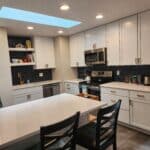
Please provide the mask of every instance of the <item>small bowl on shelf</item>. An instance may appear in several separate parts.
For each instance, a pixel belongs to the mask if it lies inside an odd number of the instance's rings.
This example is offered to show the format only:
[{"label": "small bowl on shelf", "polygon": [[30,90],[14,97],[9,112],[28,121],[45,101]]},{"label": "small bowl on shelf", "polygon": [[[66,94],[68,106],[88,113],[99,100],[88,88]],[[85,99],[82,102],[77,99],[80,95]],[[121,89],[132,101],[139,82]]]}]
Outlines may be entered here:
[{"label": "small bowl on shelf", "polygon": [[19,63],[19,59],[12,59],[12,63]]}]

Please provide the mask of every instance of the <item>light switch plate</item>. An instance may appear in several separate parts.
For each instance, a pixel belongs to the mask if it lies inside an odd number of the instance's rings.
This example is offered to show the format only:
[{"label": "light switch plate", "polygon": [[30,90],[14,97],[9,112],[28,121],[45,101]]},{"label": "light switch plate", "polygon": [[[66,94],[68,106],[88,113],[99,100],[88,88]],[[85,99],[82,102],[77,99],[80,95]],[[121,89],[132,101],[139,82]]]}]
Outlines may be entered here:
[{"label": "light switch plate", "polygon": [[120,76],[120,70],[117,70],[116,73],[117,76]]},{"label": "light switch plate", "polygon": [[43,72],[40,72],[39,75],[39,77],[43,77]]}]

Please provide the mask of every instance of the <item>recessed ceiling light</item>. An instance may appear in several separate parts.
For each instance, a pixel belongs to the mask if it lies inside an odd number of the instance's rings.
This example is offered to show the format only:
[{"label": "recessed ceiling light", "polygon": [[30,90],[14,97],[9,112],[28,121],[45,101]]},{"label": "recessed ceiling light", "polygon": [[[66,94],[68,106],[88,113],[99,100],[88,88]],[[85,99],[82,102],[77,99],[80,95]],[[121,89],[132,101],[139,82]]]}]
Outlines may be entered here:
[{"label": "recessed ceiling light", "polygon": [[33,30],[35,28],[31,26],[28,26],[27,29],[29,30]]},{"label": "recessed ceiling light", "polygon": [[61,30],[58,31],[59,34],[63,34],[65,32]]},{"label": "recessed ceiling light", "polygon": [[61,6],[60,5],[60,9],[64,11],[66,11],[70,9],[70,6],[66,4],[65,4]]},{"label": "recessed ceiling light", "polygon": [[103,17],[103,15],[102,14],[98,14],[97,16],[96,14],[96,19],[102,19]]},{"label": "recessed ceiling light", "polygon": [[73,20],[63,18],[52,16],[50,16],[43,14],[35,12],[22,10],[21,9],[17,9],[8,7],[1,7],[0,12],[0,18],[8,19],[13,20],[27,22],[39,24],[45,25],[54,26],[65,28],[70,28],[78,25],[82,23],[81,22]]}]

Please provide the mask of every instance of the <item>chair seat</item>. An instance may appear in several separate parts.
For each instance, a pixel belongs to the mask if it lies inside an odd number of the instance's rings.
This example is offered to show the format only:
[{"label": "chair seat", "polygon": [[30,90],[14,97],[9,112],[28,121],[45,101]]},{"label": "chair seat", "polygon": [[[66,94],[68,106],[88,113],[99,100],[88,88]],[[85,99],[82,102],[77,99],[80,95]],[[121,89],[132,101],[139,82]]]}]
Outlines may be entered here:
[{"label": "chair seat", "polygon": [[82,127],[78,129],[77,138],[77,144],[78,144],[89,149],[89,148],[91,149],[95,149],[96,145],[96,140],[95,142],[96,136],[96,123],[92,122],[84,126],[82,126]]}]

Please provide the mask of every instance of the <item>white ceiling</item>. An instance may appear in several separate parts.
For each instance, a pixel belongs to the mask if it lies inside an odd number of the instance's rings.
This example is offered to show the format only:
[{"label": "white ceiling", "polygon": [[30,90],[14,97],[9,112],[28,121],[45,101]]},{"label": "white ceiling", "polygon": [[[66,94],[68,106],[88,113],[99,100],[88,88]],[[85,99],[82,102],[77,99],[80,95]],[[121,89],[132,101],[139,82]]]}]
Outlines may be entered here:
[{"label": "white ceiling", "polygon": [[[150,8],[150,0],[0,0],[0,6],[5,6],[32,11],[41,13],[54,16],[60,17],[77,20],[82,22],[82,24],[78,26],[68,29],[62,29],[65,31],[64,35],[68,35],[87,30],[88,29],[93,28],[99,25],[111,22],[112,21],[140,12],[146,10]],[[57,31],[61,28],[47,26],[28,23],[23,22],[0,19],[0,26],[5,27],[8,29],[8,33],[14,35],[31,35],[52,36],[56,36],[58,35]],[[66,12],[63,12],[59,10],[60,5],[66,3],[70,5],[70,10]],[[96,20],[95,17],[98,13],[102,13],[105,17],[101,20]],[[35,27],[34,31],[30,31],[25,28],[30,25]]]}]

